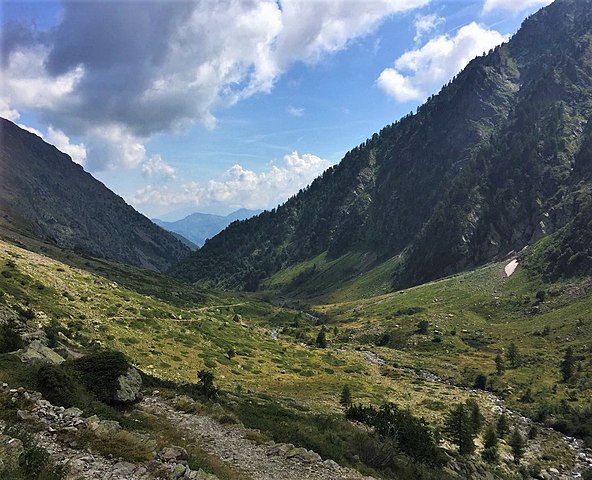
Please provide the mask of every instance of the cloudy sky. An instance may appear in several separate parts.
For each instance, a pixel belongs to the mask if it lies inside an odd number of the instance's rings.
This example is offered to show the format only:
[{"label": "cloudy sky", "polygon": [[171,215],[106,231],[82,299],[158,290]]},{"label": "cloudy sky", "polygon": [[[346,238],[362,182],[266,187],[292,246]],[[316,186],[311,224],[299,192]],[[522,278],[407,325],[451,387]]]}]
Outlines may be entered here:
[{"label": "cloudy sky", "polygon": [[414,109],[464,67],[469,60],[510,38],[524,18],[551,0],[326,0],[54,1],[2,0],[0,7],[0,115],[38,134],[70,156],[147,216],[173,220],[195,211],[225,214],[239,207],[269,208],[281,203],[370,135]]}]

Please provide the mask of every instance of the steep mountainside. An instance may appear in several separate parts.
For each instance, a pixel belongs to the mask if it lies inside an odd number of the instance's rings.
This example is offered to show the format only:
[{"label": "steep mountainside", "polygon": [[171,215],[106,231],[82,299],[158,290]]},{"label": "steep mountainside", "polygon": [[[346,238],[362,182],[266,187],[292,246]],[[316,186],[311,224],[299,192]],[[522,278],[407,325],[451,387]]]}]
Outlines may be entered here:
[{"label": "steep mountainside", "polygon": [[577,211],[580,196],[575,193],[589,186],[592,98],[592,0],[559,0],[526,20],[517,34],[507,43],[472,61],[460,74],[414,113],[387,127],[345,156],[340,164],[328,170],[307,188],[278,208],[250,220],[232,225],[172,272],[193,281],[206,281],[223,286],[255,288],[260,280],[282,269],[325,252],[333,259],[349,252],[362,252],[363,262],[353,269],[357,274],[399,254],[390,270],[396,287],[417,284],[480,264],[522,247],[565,226]]},{"label": "steep mountainside", "polygon": [[151,269],[163,271],[188,254],[191,250],[169,233],[155,225],[76,164],[66,155],[36,136],[20,128],[8,120],[0,119],[0,207],[4,220],[28,227],[44,238],[52,241],[60,246],[87,252],[93,255]]},{"label": "steep mountainside", "polygon": [[194,213],[178,221],[170,222],[157,219],[153,219],[154,223],[171,232],[176,233],[191,241],[197,246],[201,246],[205,243],[206,239],[211,238],[217,234],[233,222],[237,220],[244,220],[261,213],[261,210],[251,210],[243,208],[235,211],[225,216],[201,213]]}]

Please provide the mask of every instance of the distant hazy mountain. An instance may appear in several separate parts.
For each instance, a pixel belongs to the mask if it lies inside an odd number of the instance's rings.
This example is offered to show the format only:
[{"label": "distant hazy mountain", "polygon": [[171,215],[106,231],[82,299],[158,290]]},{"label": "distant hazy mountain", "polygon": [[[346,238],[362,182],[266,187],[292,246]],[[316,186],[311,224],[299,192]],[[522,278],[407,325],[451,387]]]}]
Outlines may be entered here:
[{"label": "distant hazy mountain", "polygon": [[[584,209],[592,188],[592,0],[558,0],[526,19],[512,40],[471,61],[466,68],[416,111],[384,129],[346,154],[343,160],[281,206],[248,221],[232,225],[171,271],[186,279],[230,288],[256,288],[259,281],[279,271],[326,253],[328,260],[342,259],[345,266],[335,282],[390,261],[385,267],[395,288],[414,285],[480,265],[562,229]],[[579,237],[580,225],[590,219],[583,215],[557,238],[549,258],[563,254],[566,269],[578,271],[588,265],[587,237]]]},{"label": "distant hazy mountain", "polygon": [[163,221],[158,219],[153,219],[154,223],[169,231],[180,235],[196,245],[200,247],[205,243],[206,239],[211,238],[223,230],[234,221],[247,219],[259,214],[263,210],[251,210],[242,208],[224,216],[201,213],[194,213],[180,220],[172,222]]},{"label": "distant hazy mountain", "polygon": [[35,135],[4,119],[0,119],[0,213],[4,222],[28,228],[41,237],[54,242],[59,246],[83,251],[96,256],[151,269],[163,271],[190,253],[190,249],[168,232],[157,226],[94,178],[68,156]]}]

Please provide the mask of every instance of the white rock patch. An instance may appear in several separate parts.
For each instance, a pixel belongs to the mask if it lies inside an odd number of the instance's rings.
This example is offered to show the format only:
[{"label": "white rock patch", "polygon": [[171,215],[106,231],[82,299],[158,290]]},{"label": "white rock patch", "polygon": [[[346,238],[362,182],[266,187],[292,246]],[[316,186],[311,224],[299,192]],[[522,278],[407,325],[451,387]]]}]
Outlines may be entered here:
[{"label": "white rock patch", "polygon": [[509,263],[505,266],[505,273],[507,277],[509,277],[514,273],[516,269],[519,264],[518,260],[514,259]]}]

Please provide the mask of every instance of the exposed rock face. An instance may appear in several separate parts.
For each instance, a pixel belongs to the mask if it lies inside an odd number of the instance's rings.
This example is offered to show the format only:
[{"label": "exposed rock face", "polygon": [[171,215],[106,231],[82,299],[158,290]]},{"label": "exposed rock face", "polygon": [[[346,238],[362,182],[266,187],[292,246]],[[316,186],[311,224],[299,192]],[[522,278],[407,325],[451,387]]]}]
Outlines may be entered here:
[{"label": "exposed rock face", "polygon": [[114,395],[114,399],[119,403],[133,403],[139,400],[141,396],[142,379],[138,370],[132,367],[128,369],[125,375],[118,376],[117,382],[118,388]]},{"label": "exposed rock face", "polygon": [[43,363],[60,364],[65,361],[63,357],[44,345],[40,341],[36,340],[28,345],[19,355],[22,361],[26,363],[31,363],[36,362]]},{"label": "exposed rock face", "polygon": [[[41,398],[40,392],[28,392],[24,388],[10,389],[6,383],[0,383],[0,396],[7,396],[14,402],[28,401],[28,410],[18,410],[16,417],[36,425],[35,442],[46,450],[57,464],[68,464],[69,477],[84,480],[178,480],[218,480],[216,476],[209,474],[200,469],[194,472],[187,464],[188,455],[184,448],[175,446],[166,447],[161,451],[170,453],[166,460],[154,450],[154,460],[132,463],[112,455],[106,457],[86,449],[80,449],[80,445],[73,439],[79,431],[104,441],[123,431],[119,423],[111,420],[102,420],[95,415],[85,418],[81,409],[55,406]],[[0,420],[0,469],[13,467],[18,464],[24,451],[23,442],[2,433],[5,427],[4,422]],[[147,442],[146,437],[135,432],[125,431],[129,437],[139,442]],[[2,480],[6,478],[0,474]]]},{"label": "exposed rock face", "polygon": [[66,155],[37,136],[22,129],[8,120],[0,119],[0,211],[3,215],[3,220],[32,230],[42,237],[64,247],[83,251],[96,256],[155,270],[164,271],[190,252],[189,248],[172,235],[142,215],[76,164]]}]

